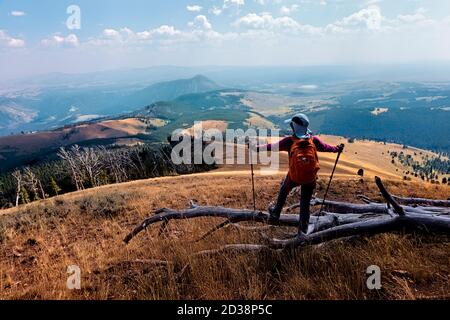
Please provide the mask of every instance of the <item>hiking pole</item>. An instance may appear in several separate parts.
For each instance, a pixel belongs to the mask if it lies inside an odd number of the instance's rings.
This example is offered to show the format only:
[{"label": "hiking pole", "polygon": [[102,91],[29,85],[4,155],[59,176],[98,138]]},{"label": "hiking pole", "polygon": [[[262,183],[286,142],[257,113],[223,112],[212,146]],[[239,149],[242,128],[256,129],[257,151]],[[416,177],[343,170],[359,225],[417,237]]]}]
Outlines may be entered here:
[{"label": "hiking pole", "polygon": [[318,216],[320,217],[322,214],[323,208],[326,202],[326,201],[331,184],[332,180],[333,180],[334,174],[336,170],[342,151],[341,150],[338,154],[336,161],[334,165],[333,171],[332,171],[328,185],[322,202]]},{"label": "hiking pole", "polygon": [[250,157],[251,174],[252,186],[253,204],[253,208],[256,213],[256,200],[255,191],[254,174],[253,156],[252,150],[250,145],[249,143]]}]

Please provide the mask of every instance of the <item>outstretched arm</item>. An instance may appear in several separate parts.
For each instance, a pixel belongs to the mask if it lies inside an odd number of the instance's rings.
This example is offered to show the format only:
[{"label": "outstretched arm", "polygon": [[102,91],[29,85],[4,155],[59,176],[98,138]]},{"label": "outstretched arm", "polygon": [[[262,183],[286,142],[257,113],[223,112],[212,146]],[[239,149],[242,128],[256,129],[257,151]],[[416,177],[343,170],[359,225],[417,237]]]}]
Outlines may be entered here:
[{"label": "outstretched arm", "polygon": [[338,153],[343,151],[344,150],[344,146],[343,144],[338,146],[332,146],[325,143],[319,138],[316,135],[313,139],[314,143],[315,144],[317,149],[319,152],[323,152]]},{"label": "outstretched arm", "polygon": [[292,144],[292,140],[291,137],[286,137],[284,138],[278,142],[272,144],[260,145],[256,146],[255,148],[256,152],[267,151],[277,150],[280,151],[284,151],[288,152],[289,151]]}]

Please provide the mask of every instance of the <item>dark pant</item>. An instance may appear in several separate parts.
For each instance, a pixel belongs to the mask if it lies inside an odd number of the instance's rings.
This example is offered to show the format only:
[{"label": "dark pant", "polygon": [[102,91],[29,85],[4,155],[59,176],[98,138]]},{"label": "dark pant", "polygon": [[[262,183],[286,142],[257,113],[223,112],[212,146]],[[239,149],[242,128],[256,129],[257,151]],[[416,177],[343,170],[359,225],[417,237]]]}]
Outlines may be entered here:
[{"label": "dark pant", "polygon": [[[310,216],[310,202],[316,187],[316,182],[310,183],[312,184],[301,185],[300,210],[300,219],[299,232],[307,233],[309,224]],[[275,206],[272,211],[272,214],[279,217],[289,194],[292,189],[300,185],[293,183],[287,176],[283,182],[280,189],[277,202]]]}]

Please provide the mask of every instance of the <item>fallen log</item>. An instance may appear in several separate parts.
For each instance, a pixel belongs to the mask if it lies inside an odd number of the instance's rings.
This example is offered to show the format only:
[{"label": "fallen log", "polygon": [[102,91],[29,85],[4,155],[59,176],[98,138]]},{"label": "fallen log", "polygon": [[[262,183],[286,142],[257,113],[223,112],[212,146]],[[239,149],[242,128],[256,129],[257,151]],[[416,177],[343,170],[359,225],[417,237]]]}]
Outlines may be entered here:
[{"label": "fallen log", "polygon": [[[241,222],[252,222],[267,223],[269,216],[268,212],[246,210],[244,209],[234,209],[219,207],[210,207],[196,206],[192,208],[183,210],[173,210],[165,208],[159,210],[152,216],[146,219],[127,235],[123,241],[128,244],[135,236],[147,228],[151,225],[162,222],[162,226],[166,226],[170,220],[179,220],[206,217],[224,218],[226,220],[212,229],[206,234],[200,238],[202,240],[216,231],[233,224]],[[325,212],[323,217],[312,216],[310,220],[310,226],[315,227],[311,232],[319,231],[330,228],[334,226],[354,223],[363,220],[372,219],[380,216],[380,212],[364,212],[364,214],[345,214]],[[282,214],[277,226],[294,227],[298,227],[299,221],[299,215],[287,214]]]},{"label": "fallen log", "polygon": [[[265,245],[252,245],[249,251],[253,252],[271,249],[274,250],[281,250],[304,247],[327,242],[333,240],[355,236],[370,236],[383,233],[400,231],[409,233],[422,232],[429,233],[450,234],[450,219],[437,216],[407,213],[403,209],[386,190],[380,178],[376,177],[376,183],[385,199],[394,209],[394,211],[397,215],[393,217],[384,216],[377,219],[371,219],[364,221],[333,227],[329,229],[308,234],[309,235],[299,234],[296,238],[285,240],[272,239]],[[210,249],[206,254],[211,254],[215,252],[220,253],[226,251],[235,251],[242,252],[247,250],[246,244],[236,244],[234,245],[227,245],[215,251]]]},{"label": "fallen log", "polygon": [[373,200],[364,195],[357,195],[358,200],[359,199],[367,204],[376,203],[380,203],[378,202]]},{"label": "fallen log", "polygon": [[[226,245],[216,250],[207,250],[207,254],[219,253],[227,251],[235,251],[239,252],[250,251],[275,250],[282,250],[298,248],[319,244],[333,240],[357,236],[371,236],[384,233],[399,231],[407,233],[422,232],[428,233],[433,232],[446,234],[450,234],[450,219],[436,220],[430,217],[418,215],[416,216],[398,216],[394,218],[385,217],[380,219],[369,220],[341,226],[334,227],[330,229],[306,235],[300,235],[292,239],[284,240],[272,239],[266,244],[253,245],[241,244]],[[252,246],[250,250],[248,246]]]},{"label": "fallen log", "polygon": [[[311,217],[310,230],[307,235],[301,234],[296,237],[284,240],[274,239],[266,239],[266,244],[229,244],[219,249],[203,251],[197,254],[208,254],[226,251],[237,251],[282,250],[290,248],[298,248],[344,238],[356,236],[369,236],[389,232],[417,232],[450,234],[450,218],[444,215],[450,215],[448,208],[432,207],[417,207],[401,206],[391,194],[387,191],[380,178],[376,177],[376,183],[388,205],[376,203],[356,204],[329,201],[325,203],[327,208],[331,208],[339,212],[325,212],[324,216],[319,217],[315,216]],[[191,203],[191,208],[182,210],[173,210],[165,208],[157,210],[154,215],[146,219],[125,237],[124,242],[128,243],[138,234],[151,225],[162,222],[165,227],[170,220],[190,219],[201,217],[213,217],[226,219],[200,239],[205,238],[220,229],[243,222],[267,223],[269,216],[267,212],[219,207],[207,207],[197,206]],[[298,215],[282,214],[277,226],[298,227],[299,219]],[[253,228],[254,231],[260,231],[260,228]]]},{"label": "fallen log", "polygon": [[[268,213],[261,212],[242,209],[232,209],[221,207],[207,207],[195,206],[188,209],[182,210],[173,210],[165,208],[157,210],[154,215],[146,219],[124,238],[124,242],[127,243],[134,237],[149,226],[156,223],[161,222],[167,225],[167,221],[174,220],[189,219],[203,217],[211,217],[224,218],[231,223],[236,223],[245,221],[262,222],[267,222],[269,217]],[[283,215],[280,219],[280,225],[289,226],[298,226],[298,217],[291,215]]]},{"label": "fallen log", "polygon": [[416,198],[406,198],[395,196],[392,197],[398,202],[402,204],[409,205],[426,205],[438,207],[450,207],[450,200],[436,200],[432,199]]},{"label": "fallen log", "polygon": [[[326,200],[324,203],[324,209],[330,212],[338,213],[342,214],[355,213],[372,213],[387,214],[389,209],[386,204],[371,202],[369,203],[359,204],[343,202]],[[450,215],[450,209],[443,207],[415,206],[414,207],[408,206],[399,206],[404,210],[402,211],[420,214],[425,214]],[[293,213],[294,210],[299,208],[301,204],[295,204],[285,209],[285,213]],[[323,200],[319,198],[316,198],[311,201],[311,206],[318,206],[322,204]]]},{"label": "fallen log", "polygon": [[335,227],[329,229],[306,235],[301,235],[295,239],[285,240],[274,240],[269,243],[269,248],[278,250],[282,249],[300,247],[317,244],[337,239],[355,236],[370,236],[383,233],[398,231],[409,233],[418,232],[437,233],[450,234],[450,219],[436,217],[432,217],[420,215],[407,215],[403,216],[397,216],[393,218],[387,216],[379,219],[373,219]]},{"label": "fallen log", "polygon": [[[340,225],[349,224],[375,218],[381,215],[377,213],[353,214],[343,214],[324,212],[322,216],[311,216],[309,226],[308,233],[312,233],[328,229]],[[232,223],[228,220],[227,220],[213,228],[197,240],[197,242],[205,239],[220,229],[228,227],[233,227],[239,230],[260,232],[275,228],[275,226],[249,227],[243,226],[237,223]],[[292,216],[291,214],[289,221],[283,214],[281,218],[285,221],[281,225],[288,227],[294,227],[298,228],[299,220],[299,215]],[[295,224],[290,222],[295,221]]]}]

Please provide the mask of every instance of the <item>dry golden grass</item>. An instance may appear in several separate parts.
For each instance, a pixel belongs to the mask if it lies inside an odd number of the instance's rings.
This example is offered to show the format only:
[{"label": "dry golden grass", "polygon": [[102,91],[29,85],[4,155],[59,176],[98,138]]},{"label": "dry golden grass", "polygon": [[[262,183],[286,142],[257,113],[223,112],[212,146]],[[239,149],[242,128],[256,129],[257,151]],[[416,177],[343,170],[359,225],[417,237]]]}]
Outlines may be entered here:
[{"label": "dry golden grass", "polygon": [[[367,178],[373,178],[379,176],[385,179],[396,180],[403,180],[406,171],[410,171],[412,168],[406,168],[399,163],[392,164],[389,152],[403,152],[416,158],[420,157],[420,152],[424,155],[433,156],[433,152],[413,148],[403,149],[403,146],[396,144],[387,144],[371,141],[357,141],[351,144],[347,143],[347,139],[336,136],[319,136],[323,141],[331,145],[346,144],[346,149],[340,158],[339,164],[335,173],[336,177],[343,179],[352,179],[356,177],[359,169],[364,169],[364,176]],[[228,150],[224,150],[224,162],[234,164],[221,166],[214,174],[218,175],[224,173],[229,174],[232,172],[236,175],[248,175],[249,164],[237,165],[237,155],[242,152],[247,153],[248,151],[244,146],[240,145],[235,147],[234,154],[228,154]],[[318,174],[323,177],[329,177],[336,161],[336,154],[319,152],[321,169]],[[286,151],[279,153],[279,170],[270,171],[271,174],[281,174],[288,170],[288,156]],[[414,181],[421,182],[420,178],[409,176]],[[256,166],[256,173],[259,174],[260,166]],[[274,142],[279,140],[279,138],[274,138],[269,141]],[[260,141],[261,145],[268,141]],[[268,169],[268,165],[263,168]]]},{"label": "dry golden grass", "polygon": [[[113,120],[87,124],[76,125],[72,127],[64,128],[52,131],[45,131],[29,134],[0,137],[0,148],[5,149],[11,149],[21,154],[25,154],[31,152],[36,152],[48,148],[55,148],[70,145],[84,141],[99,139],[107,139],[122,138],[139,134],[146,134],[147,125],[142,120],[132,118],[121,120]],[[156,125],[162,124],[158,119],[153,119],[149,124]]]},{"label": "dry golden grass", "polygon": [[188,128],[184,129],[183,133],[192,136],[196,136],[198,132],[202,133],[204,131],[210,130],[214,129],[220,131],[218,132],[223,132],[228,128],[228,124],[226,121],[216,120],[207,120],[205,121],[200,121]]},{"label": "dry golden grass", "polygon": [[[248,176],[223,173],[201,174],[179,177],[168,177],[108,186],[67,195],[0,212],[0,299],[357,299],[407,299],[437,297],[450,297],[450,237],[419,237],[396,234],[349,241],[335,241],[324,245],[286,253],[236,254],[223,254],[211,257],[191,258],[191,254],[200,250],[216,248],[226,243],[257,243],[262,241],[256,233],[231,229],[219,231],[207,240],[195,243],[195,239],[221,220],[215,219],[201,219],[171,222],[165,235],[159,238],[156,225],[139,235],[127,246],[122,243],[124,236],[155,209],[161,207],[184,208],[191,198],[203,205],[220,205],[239,208],[251,206],[251,193]],[[356,179],[347,179],[334,182],[330,195],[331,199],[355,201],[355,195],[363,193],[372,198],[380,199],[372,179],[363,182]],[[392,192],[400,195],[445,198],[449,196],[449,187],[391,181],[386,184]],[[275,197],[282,175],[257,177],[258,209],[265,209]],[[379,291],[369,291],[366,287],[366,268],[374,264],[381,266],[383,288]],[[67,269],[68,265],[79,265],[82,272],[82,291],[66,290]],[[138,263],[138,259],[160,259],[174,262],[169,267]],[[325,178],[321,178],[317,191],[319,196],[324,192]],[[181,274],[182,267],[188,262],[191,266]]]},{"label": "dry golden grass", "polygon": [[[412,147],[404,149],[402,145],[391,143],[385,143],[366,140],[358,140],[353,143],[348,143],[347,139],[339,136],[321,135],[320,137],[323,142],[332,145],[337,145],[343,143],[346,145],[345,150],[340,159],[339,165],[336,172],[338,176],[345,178],[354,177],[359,169],[365,169],[365,176],[369,177],[380,176],[386,178],[397,180],[398,179],[403,180],[405,172],[413,170],[403,166],[396,160],[395,164],[390,163],[392,159],[389,153],[394,152],[398,153],[403,152],[405,156],[410,155],[414,160],[421,161],[422,156],[428,156],[431,158],[438,155],[433,152]],[[320,173],[325,175],[329,175],[334,165],[336,158],[336,154],[328,153],[319,153],[322,169]],[[287,153],[282,153],[280,162],[282,171],[287,169]],[[423,181],[419,178],[409,176],[413,181]],[[272,143],[280,139],[278,138],[273,138]]]},{"label": "dry golden grass", "polygon": [[249,117],[245,122],[246,125],[251,128],[266,129],[275,129],[275,125],[273,123],[259,115],[254,113],[248,113]]},{"label": "dry golden grass", "polygon": [[142,120],[134,118],[130,118],[128,119],[114,120],[104,121],[100,123],[103,127],[123,132],[123,133],[131,136],[141,134],[145,134],[148,126]]}]

